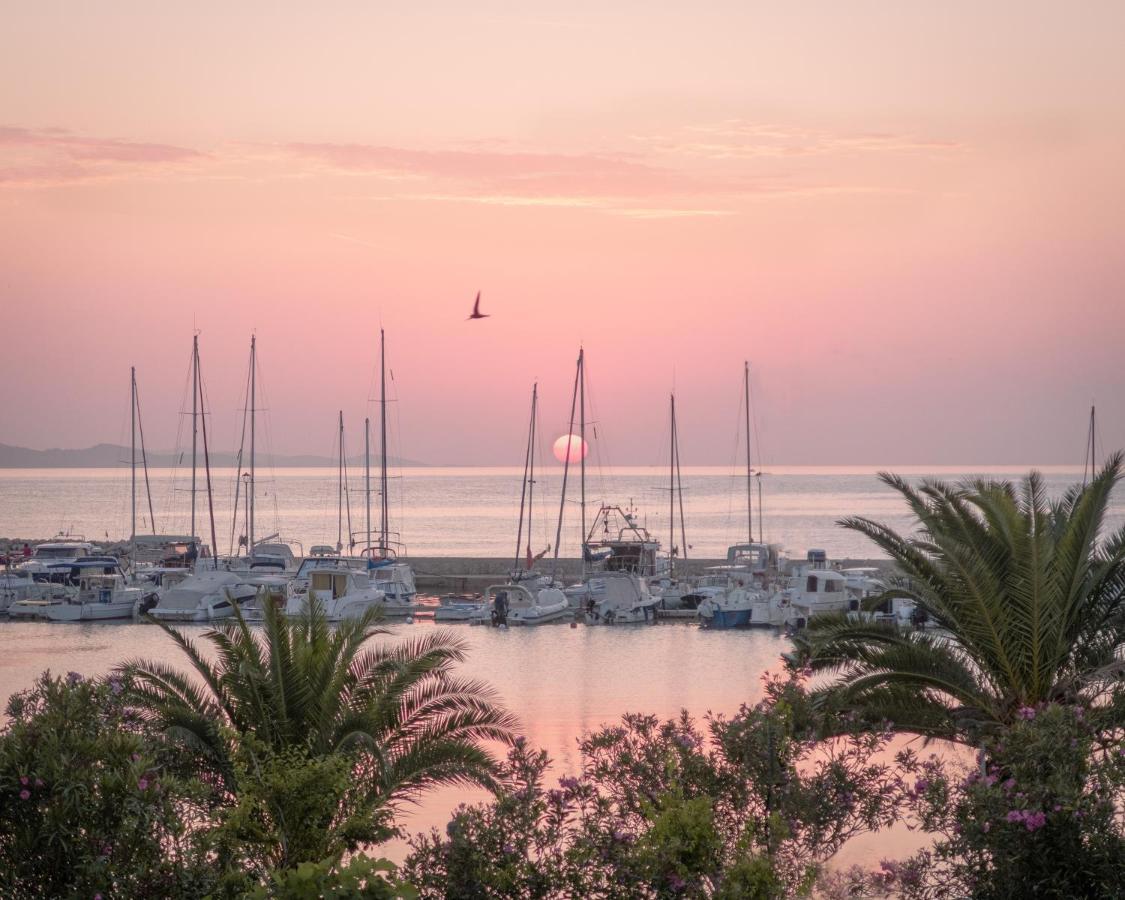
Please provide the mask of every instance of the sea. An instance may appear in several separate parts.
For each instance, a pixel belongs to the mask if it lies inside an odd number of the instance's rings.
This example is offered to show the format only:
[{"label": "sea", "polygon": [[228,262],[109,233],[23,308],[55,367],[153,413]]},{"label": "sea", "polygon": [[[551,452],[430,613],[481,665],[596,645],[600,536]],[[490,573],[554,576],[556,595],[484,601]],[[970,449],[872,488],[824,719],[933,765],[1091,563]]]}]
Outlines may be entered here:
[{"label": "sea", "polygon": [[[467,648],[462,674],[488,682],[504,704],[518,715],[527,740],[549,750],[556,775],[579,769],[578,737],[631,711],[670,717],[685,709],[701,721],[709,714],[731,715],[762,697],[762,677],[781,670],[780,655],[790,646],[785,636],[769,631],[708,632],[683,621],[648,626],[572,627],[565,623],[502,632],[485,627],[449,626]],[[626,507],[663,542],[686,543],[688,556],[720,558],[729,544],[746,540],[749,530],[798,557],[811,547],[825,549],[832,558],[864,559],[882,555],[861,535],[837,524],[845,516],[865,516],[907,531],[911,522],[901,498],[877,478],[878,467],[773,468],[752,481],[753,521],[748,521],[746,476],[724,468],[682,469],[683,526],[680,522],[680,491],[674,495],[675,534],[672,538],[668,471],[646,468],[621,468],[589,473],[586,492],[588,517],[603,502]],[[387,483],[391,531],[400,536],[408,555],[509,558],[515,551],[523,469],[493,468],[416,468],[395,471]],[[0,470],[0,537],[47,538],[62,531],[105,542],[130,533],[130,472],[113,469]],[[126,658],[176,659],[177,652],[164,632],[149,624],[67,624],[0,621],[0,698],[30,687],[43,669],[100,676]],[[257,477],[256,534],[276,533],[308,546],[366,540],[367,490],[362,473],[349,472],[346,487],[336,469],[261,470]],[[243,531],[244,492],[239,488],[239,524],[232,528],[237,473],[221,469],[211,473],[211,501],[197,474],[197,531],[209,541],[212,505],[217,546],[223,554]],[[190,528],[191,472],[153,469],[149,473],[156,531],[185,534]],[[852,840],[837,857],[837,863],[877,864],[880,859],[903,857],[926,842],[924,835],[900,828]],[[536,552],[555,543],[562,484],[561,470],[547,469],[532,485],[532,544]],[[438,789],[404,813],[404,825],[414,831],[442,828],[458,803],[484,800],[484,793],[457,789]],[[923,479],[1020,478],[1030,466],[940,468],[892,467],[912,483]],[[560,555],[577,557],[581,530],[581,498],[574,481],[568,481]],[[1080,468],[1041,467],[1050,494],[1059,495],[1083,476]],[[152,530],[143,475],[138,480],[138,531]],[[436,626],[420,621],[389,625],[391,642]],[[1125,497],[1118,491],[1109,510],[1107,529],[1125,525]],[[396,860],[405,857],[407,844],[399,840],[380,850]],[[372,516],[378,520],[378,492],[372,498]],[[199,637],[203,626],[184,626]]]}]

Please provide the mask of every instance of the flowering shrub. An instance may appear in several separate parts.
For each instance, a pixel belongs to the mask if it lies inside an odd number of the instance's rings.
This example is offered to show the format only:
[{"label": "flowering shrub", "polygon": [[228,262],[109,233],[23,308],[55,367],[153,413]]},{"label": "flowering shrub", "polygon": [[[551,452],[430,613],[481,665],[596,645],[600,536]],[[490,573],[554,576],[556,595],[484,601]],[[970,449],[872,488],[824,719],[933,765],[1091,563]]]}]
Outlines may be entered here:
[{"label": "flowering shrub", "polygon": [[212,882],[207,868],[197,863],[196,845],[184,825],[176,805],[190,793],[189,787],[165,776],[159,753],[123,708],[121,681],[89,681],[74,673],[60,679],[47,674],[31,690],[11,696],[6,710],[9,720],[0,735],[0,896],[7,898],[68,896],[103,897],[203,896]]},{"label": "flowering shrub", "polygon": [[780,897],[808,891],[823,864],[850,836],[891,823],[901,798],[892,771],[870,760],[885,747],[885,735],[856,733],[823,744],[815,739],[811,712],[799,679],[767,681],[765,701],[742,709],[735,718],[709,717],[705,733],[685,714],[663,723],[653,716],[626,715],[620,725],[602,729],[579,742],[584,761],[581,775],[561,777],[553,790],[543,786],[548,757],[519,742],[510,753],[496,800],[458,810],[445,832],[416,836],[404,873],[425,897],[724,897]]},{"label": "flowering shrub", "polygon": [[1121,817],[1125,795],[1125,759],[1118,745],[1104,749],[1081,707],[1047,704],[1019,709],[1017,723],[982,747],[982,768],[967,771],[930,759],[922,761],[909,753],[900,754],[899,762],[918,779],[906,798],[922,828],[939,836],[936,846],[904,864],[885,864],[884,875],[906,897],[972,896],[979,898],[1119,897],[1125,894],[1125,828]]}]

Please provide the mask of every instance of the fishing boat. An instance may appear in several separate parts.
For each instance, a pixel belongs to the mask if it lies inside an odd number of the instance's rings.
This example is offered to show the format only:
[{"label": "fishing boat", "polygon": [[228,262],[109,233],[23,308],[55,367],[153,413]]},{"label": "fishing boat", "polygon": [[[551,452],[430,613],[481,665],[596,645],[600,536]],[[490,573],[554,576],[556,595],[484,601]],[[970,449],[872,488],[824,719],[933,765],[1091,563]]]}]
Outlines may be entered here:
[{"label": "fishing boat", "polygon": [[140,609],[145,592],[142,588],[129,585],[120,566],[109,567],[97,565],[78,565],[74,576],[76,589],[65,601],[48,605],[43,613],[49,621],[94,621],[133,618]]}]

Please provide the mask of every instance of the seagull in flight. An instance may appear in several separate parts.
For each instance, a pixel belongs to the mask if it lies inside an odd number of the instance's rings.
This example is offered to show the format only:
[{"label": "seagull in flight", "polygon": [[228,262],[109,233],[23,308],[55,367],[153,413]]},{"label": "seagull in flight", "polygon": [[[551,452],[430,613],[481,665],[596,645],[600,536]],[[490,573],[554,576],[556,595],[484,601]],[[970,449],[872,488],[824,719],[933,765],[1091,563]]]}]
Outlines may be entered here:
[{"label": "seagull in flight", "polygon": [[490,314],[484,314],[479,311],[480,299],[480,292],[479,290],[476,296],[472,313],[467,320],[487,318]]}]

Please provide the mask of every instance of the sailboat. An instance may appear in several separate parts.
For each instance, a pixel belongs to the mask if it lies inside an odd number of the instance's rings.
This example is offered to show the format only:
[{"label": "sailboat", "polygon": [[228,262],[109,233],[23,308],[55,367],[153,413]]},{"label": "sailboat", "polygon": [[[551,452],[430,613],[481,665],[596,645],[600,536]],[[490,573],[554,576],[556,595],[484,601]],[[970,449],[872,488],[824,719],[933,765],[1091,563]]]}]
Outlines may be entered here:
[{"label": "sailboat", "polygon": [[[654,622],[658,598],[649,591],[647,577],[656,574],[656,560],[659,544],[636,519],[635,511],[602,503],[588,533],[586,526],[586,452],[585,361],[584,348],[580,348],[577,362],[568,433],[574,432],[576,409],[578,413],[579,439],[583,581],[564,590],[570,605],[579,609],[588,624],[615,624],[635,622]],[[563,492],[556,535],[555,560],[557,564],[570,463],[572,442],[568,446],[564,463]]]},{"label": "sailboat", "polygon": [[380,329],[380,523],[377,542],[372,544],[370,453],[369,436],[365,441],[366,487],[366,518],[367,540],[361,555],[367,558],[367,567],[374,585],[386,595],[383,608],[386,615],[411,614],[415,608],[416,589],[414,573],[410,565],[399,558],[401,543],[392,539],[390,528],[388,483],[386,370],[384,329]]},{"label": "sailboat", "polygon": [[[228,617],[233,614],[233,607],[255,597],[257,589],[238,574],[221,569],[218,557],[209,554],[203,546],[192,567],[162,572],[157,604],[149,611],[153,618],[176,621],[209,621]],[[198,334],[193,339],[191,366],[192,413],[192,447],[191,536],[196,534],[198,459],[198,443],[201,432],[211,540],[211,547],[217,547],[206,415],[202,408],[204,399],[201,373]],[[193,547],[197,546],[198,538],[192,537]]]},{"label": "sailboat", "polygon": [[[532,390],[530,419],[521,494],[521,502],[514,565],[511,577],[507,584],[490,586],[485,589],[483,607],[490,611],[494,625],[535,625],[558,620],[570,615],[570,607],[566,596],[559,588],[553,578],[533,571],[536,558],[531,548],[534,490],[534,467],[538,404],[537,383]],[[524,531],[525,519],[527,528],[527,544],[524,552]]]},{"label": "sailboat", "polygon": [[254,576],[275,576],[272,581],[263,581],[263,586],[275,587],[294,575],[298,566],[298,559],[287,542],[281,540],[278,532],[259,538],[256,533],[256,439],[257,389],[257,359],[256,334],[251,339],[246,395],[247,404],[243,420],[243,446],[239,447],[238,466],[240,473],[247,423],[249,424],[249,464],[247,470],[236,478],[231,537],[232,546],[237,523],[242,485],[245,481],[245,535],[239,538],[240,551],[243,544],[247,548],[245,557],[235,553],[224,561],[228,570]]},{"label": "sailboat", "polygon": [[703,578],[695,591],[699,597],[697,610],[701,625],[706,627],[720,629],[761,625],[766,626],[783,624],[784,614],[779,615],[777,605],[771,597],[771,583],[776,579],[778,563],[776,549],[762,543],[760,532],[758,541],[754,540],[753,515],[753,486],[754,472],[752,467],[751,448],[749,362],[744,362],[744,400],[746,443],[747,542],[728,547],[726,564],[716,574]]}]

